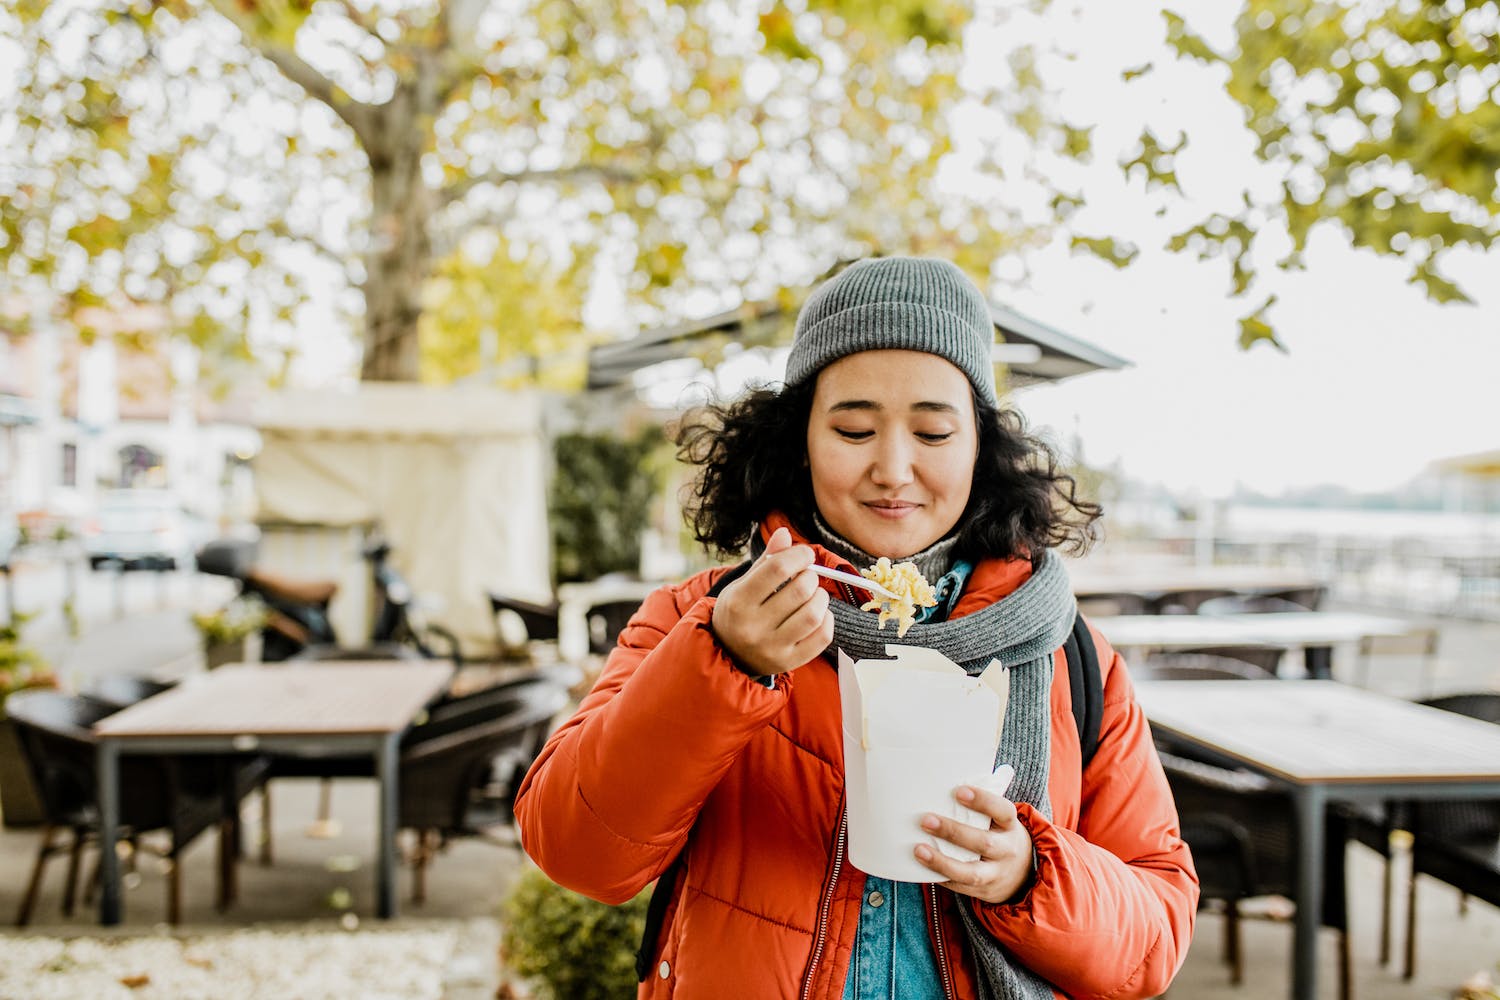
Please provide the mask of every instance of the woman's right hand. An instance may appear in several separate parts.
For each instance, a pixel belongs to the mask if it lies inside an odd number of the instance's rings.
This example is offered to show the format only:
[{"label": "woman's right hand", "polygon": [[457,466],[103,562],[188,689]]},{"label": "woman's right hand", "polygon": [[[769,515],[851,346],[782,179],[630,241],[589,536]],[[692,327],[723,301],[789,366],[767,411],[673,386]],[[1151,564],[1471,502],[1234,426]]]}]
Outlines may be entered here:
[{"label": "woman's right hand", "polygon": [[747,571],[718,595],[711,617],[711,626],[721,646],[748,672],[759,677],[783,673],[803,665],[822,653],[833,641],[834,619],[829,607],[829,594],[820,587],[819,578],[808,569],[815,559],[810,546],[792,544],[790,532],[784,527],[775,530],[763,553]]}]

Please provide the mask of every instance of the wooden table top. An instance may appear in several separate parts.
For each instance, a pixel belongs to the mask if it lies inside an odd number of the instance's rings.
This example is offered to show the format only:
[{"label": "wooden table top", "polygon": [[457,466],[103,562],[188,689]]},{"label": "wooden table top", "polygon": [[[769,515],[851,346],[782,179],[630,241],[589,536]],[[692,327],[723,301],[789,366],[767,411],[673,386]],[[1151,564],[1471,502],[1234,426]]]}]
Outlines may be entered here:
[{"label": "wooden table top", "polygon": [[1475,781],[1500,782],[1500,726],[1331,681],[1298,680],[1154,681],[1137,681],[1138,698],[1154,729],[1177,734],[1298,783],[1436,783]]},{"label": "wooden table top", "polygon": [[229,665],[191,677],[172,688],[99,721],[94,732],[110,738],[227,735],[309,735],[390,733],[403,729],[429,701],[446,687],[453,670],[447,661],[397,662],[387,660],[295,665]]}]

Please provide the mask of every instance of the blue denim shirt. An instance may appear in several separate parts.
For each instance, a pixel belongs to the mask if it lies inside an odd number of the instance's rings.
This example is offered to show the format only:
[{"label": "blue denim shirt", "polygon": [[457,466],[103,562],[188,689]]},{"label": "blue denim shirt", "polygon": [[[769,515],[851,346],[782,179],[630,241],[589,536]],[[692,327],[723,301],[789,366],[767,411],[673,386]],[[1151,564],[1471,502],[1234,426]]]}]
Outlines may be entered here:
[{"label": "blue denim shirt", "polygon": [[854,949],[843,995],[844,1000],[943,1000],[944,995],[928,932],[923,888],[919,883],[897,882],[872,876],[867,878]]},{"label": "blue denim shirt", "polygon": [[[927,927],[924,892],[920,884],[894,881],[870,876],[866,882],[854,947],[843,996],[847,1000],[943,1000],[944,994]],[[947,620],[974,567],[960,560],[934,587],[938,601],[936,607],[919,609],[918,621]]]}]

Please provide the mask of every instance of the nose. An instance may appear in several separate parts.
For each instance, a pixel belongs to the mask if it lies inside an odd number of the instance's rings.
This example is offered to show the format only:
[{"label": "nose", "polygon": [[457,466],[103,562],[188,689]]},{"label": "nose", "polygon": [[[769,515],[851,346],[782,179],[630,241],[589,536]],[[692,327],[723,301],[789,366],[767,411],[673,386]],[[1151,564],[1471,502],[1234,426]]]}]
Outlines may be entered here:
[{"label": "nose", "polygon": [[900,435],[882,435],[875,452],[869,474],[872,482],[882,488],[898,488],[906,485],[914,479],[912,446]]}]

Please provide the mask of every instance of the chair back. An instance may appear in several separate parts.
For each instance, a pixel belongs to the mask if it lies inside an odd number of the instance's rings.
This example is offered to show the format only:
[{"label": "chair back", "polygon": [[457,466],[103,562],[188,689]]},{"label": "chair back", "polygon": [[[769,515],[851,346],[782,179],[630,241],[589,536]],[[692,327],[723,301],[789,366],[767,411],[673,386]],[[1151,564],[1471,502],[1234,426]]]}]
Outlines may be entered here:
[{"label": "chair back", "polygon": [[1230,595],[1206,600],[1198,606],[1196,613],[1202,615],[1250,614],[1268,613],[1305,612],[1311,610],[1302,604],[1277,596],[1265,595]]},{"label": "chair back", "polygon": [[551,730],[553,720],[568,702],[567,691],[548,678],[526,678],[453,700],[432,710],[426,722],[410,731],[401,754],[400,809],[402,826],[462,831],[476,790],[490,774],[497,760],[511,770],[503,806],[508,815],[521,777],[534,761]]},{"label": "chair back", "polygon": [[123,674],[108,674],[96,678],[89,686],[87,693],[93,698],[118,708],[125,708],[170,689],[174,686],[174,682],[162,681],[143,676]]},{"label": "chair back", "polygon": [[1419,627],[1399,635],[1375,635],[1363,637],[1358,641],[1355,682],[1357,686],[1369,687],[1372,683],[1371,669],[1379,662],[1383,674],[1417,674],[1417,690],[1424,693],[1430,689],[1431,677],[1436,660],[1440,636],[1439,630],[1434,627]]},{"label": "chair back", "polygon": [[604,602],[591,606],[586,613],[588,628],[589,650],[595,654],[606,655],[614,648],[619,635],[643,602],[638,599],[624,599]]},{"label": "chair back", "polygon": [[492,591],[487,594],[499,630],[499,620],[503,615],[518,618],[524,627],[528,640],[537,641],[559,639],[559,605],[555,602],[541,604],[501,594]]},{"label": "chair back", "polygon": [[[1276,648],[1260,649],[1249,647],[1208,647],[1201,650],[1161,653],[1148,657],[1140,667],[1138,673],[1141,678],[1156,680],[1227,680],[1272,679],[1276,678],[1274,660],[1279,660],[1282,651]],[[1261,662],[1254,662],[1245,657],[1255,654],[1261,655]]]},{"label": "chair back", "polygon": [[[1493,843],[1496,850],[1496,865],[1500,867],[1500,818],[1500,799],[1479,799],[1475,800],[1449,800],[1420,803],[1417,808],[1419,833],[1462,843]],[[1500,724],[1500,692],[1479,692],[1449,695],[1425,700],[1421,704],[1459,714],[1493,724]]]},{"label": "chair back", "polygon": [[1125,615],[1155,614],[1155,609],[1153,599],[1143,594],[1128,592],[1091,593],[1078,597],[1077,603],[1079,612],[1089,617]]},{"label": "chair back", "polygon": [[1318,610],[1322,605],[1329,589],[1324,585],[1311,585],[1270,592],[1264,596],[1283,600],[1297,605],[1306,610]]},{"label": "chair back", "polygon": [[1153,602],[1153,612],[1159,614],[1192,614],[1197,612],[1200,605],[1209,600],[1224,597],[1235,596],[1235,591],[1222,588],[1199,588],[1176,591],[1164,594]]},{"label": "chair back", "polygon": [[92,815],[96,798],[96,742],[91,725],[115,711],[114,706],[87,696],[47,690],[18,692],[6,700],[6,714],[13,724],[48,824],[75,825],[87,822]]}]

